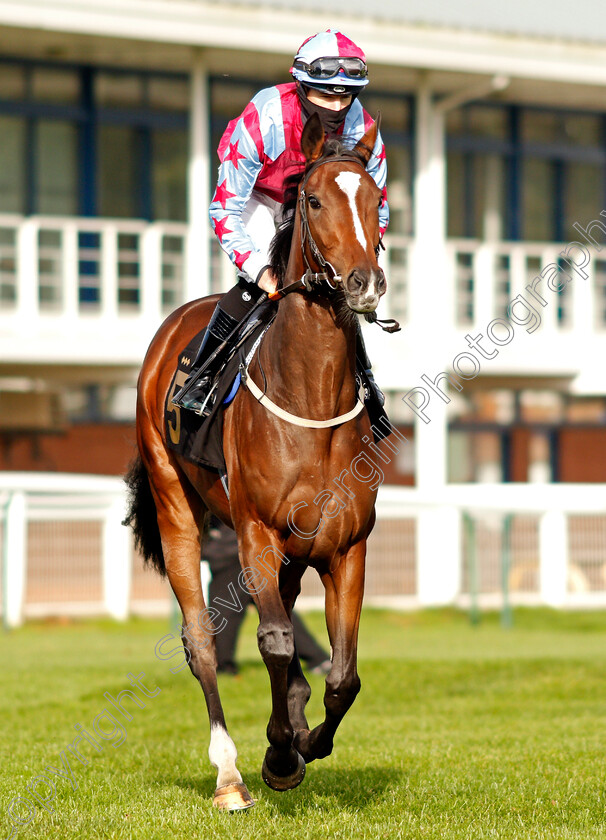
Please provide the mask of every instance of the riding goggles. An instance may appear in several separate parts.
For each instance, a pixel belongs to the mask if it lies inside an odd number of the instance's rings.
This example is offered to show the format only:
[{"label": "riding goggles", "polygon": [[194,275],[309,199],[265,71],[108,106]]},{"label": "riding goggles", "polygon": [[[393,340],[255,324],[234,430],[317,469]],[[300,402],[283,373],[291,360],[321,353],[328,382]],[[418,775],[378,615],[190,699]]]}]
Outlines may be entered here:
[{"label": "riding goggles", "polygon": [[365,79],[368,75],[367,65],[361,59],[353,57],[320,57],[308,64],[300,59],[295,60],[294,64],[294,68],[305,71],[309,76],[315,80],[326,80],[334,78],[342,71],[347,78],[354,80]]}]

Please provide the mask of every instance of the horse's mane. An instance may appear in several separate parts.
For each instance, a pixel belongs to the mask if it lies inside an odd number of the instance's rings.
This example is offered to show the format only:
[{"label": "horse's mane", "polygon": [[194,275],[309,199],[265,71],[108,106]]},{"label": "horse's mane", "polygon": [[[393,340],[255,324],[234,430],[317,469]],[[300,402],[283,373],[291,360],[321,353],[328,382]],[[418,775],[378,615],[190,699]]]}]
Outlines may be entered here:
[{"label": "horse's mane", "polygon": [[282,207],[282,216],[284,220],[277,230],[270,247],[269,260],[271,269],[278,279],[280,286],[283,282],[285,277],[292,243],[298,190],[299,185],[312,167],[322,161],[332,157],[348,157],[366,167],[366,161],[361,153],[349,147],[341,136],[331,136],[325,140],[320,157],[312,162],[308,162],[302,170],[287,178],[285,189],[285,200]]}]

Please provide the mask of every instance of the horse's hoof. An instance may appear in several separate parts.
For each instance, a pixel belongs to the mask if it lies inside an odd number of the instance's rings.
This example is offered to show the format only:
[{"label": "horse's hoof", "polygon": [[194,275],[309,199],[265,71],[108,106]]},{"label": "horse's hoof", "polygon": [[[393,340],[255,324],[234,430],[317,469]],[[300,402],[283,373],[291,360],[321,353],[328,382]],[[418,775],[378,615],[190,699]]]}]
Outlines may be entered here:
[{"label": "horse's hoof", "polygon": [[293,742],[294,748],[303,756],[306,765],[317,759],[321,759],[330,755],[333,748],[333,743],[331,739],[328,743],[322,744],[319,739],[317,730],[311,731],[307,730],[297,730]]},{"label": "horse's hoof", "polygon": [[293,741],[293,746],[303,758],[306,764],[306,765],[312,762],[315,758],[311,751],[310,744],[310,739],[311,733],[309,729],[304,729],[296,731]]},{"label": "horse's hoof", "polygon": [[217,788],[214,795],[213,806],[220,810],[227,811],[236,811],[248,809],[254,806],[255,802],[252,798],[245,784],[241,783],[228,784]]},{"label": "horse's hoof", "polygon": [[302,781],[305,775],[306,766],[303,758],[297,751],[297,767],[292,773],[287,776],[278,776],[269,769],[267,762],[267,755],[265,758],[262,767],[262,777],[265,784],[275,791],[284,791],[292,789],[298,786]]}]

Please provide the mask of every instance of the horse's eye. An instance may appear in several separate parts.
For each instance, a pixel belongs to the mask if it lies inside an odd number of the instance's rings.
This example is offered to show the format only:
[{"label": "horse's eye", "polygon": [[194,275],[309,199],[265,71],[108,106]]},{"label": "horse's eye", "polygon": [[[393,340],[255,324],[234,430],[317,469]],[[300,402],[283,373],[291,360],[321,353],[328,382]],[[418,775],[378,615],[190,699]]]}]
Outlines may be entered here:
[{"label": "horse's eye", "polygon": [[315,196],[311,195],[308,200],[309,204],[310,205],[312,209],[320,209],[321,205],[317,198]]},{"label": "horse's eye", "polygon": [[382,195],[379,199],[378,204],[379,210],[382,206],[383,202],[383,198]]}]

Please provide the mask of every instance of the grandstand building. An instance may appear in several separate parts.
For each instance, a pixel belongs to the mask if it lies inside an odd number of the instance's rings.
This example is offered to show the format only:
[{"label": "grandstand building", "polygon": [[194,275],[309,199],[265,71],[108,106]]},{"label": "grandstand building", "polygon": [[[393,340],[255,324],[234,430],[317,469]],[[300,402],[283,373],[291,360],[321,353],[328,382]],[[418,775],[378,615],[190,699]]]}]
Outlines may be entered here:
[{"label": "grandstand building", "polygon": [[403,331],[390,337],[371,325],[364,328],[378,381],[387,392],[390,414],[409,439],[389,466],[386,480],[431,489],[449,482],[596,482],[606,475],[606,9],[588,0],[555,4],[542,16],[536,6],[516,0],[508,4],[383,0],[380,10],[358,0],[214,2],[199,0],[0,0],[0,415],[0,469],[120,474],[132,450],[135,382],[148,343],[164,316],[184,301],[228,288],[235,277],[212,235],[206,213],[217,167],[216,146],[226,125],[261,87],[289,80],[290,58],[305,36],[329,27],[340,27],[366,50],[372,82],[362,99],[370,113],[380,112],[388,156],[391,217],[384,262],[390,288],[378,314],[399,319]]}]

